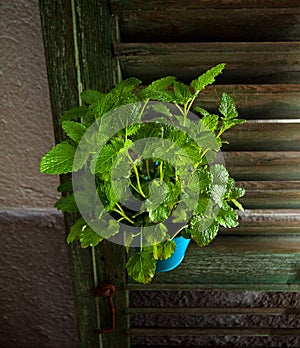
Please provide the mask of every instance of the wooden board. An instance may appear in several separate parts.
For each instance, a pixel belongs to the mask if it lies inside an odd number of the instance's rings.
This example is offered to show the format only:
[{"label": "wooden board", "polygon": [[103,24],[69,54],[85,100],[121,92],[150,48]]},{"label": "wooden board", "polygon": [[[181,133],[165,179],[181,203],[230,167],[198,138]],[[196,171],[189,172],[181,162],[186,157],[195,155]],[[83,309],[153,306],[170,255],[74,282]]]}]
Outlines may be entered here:
[{"label": "wooden board", "polygon": [[222,62],[226,62],[226,69],[222,76],[218,77],[217,83],[229,83],[233,84],[242,83],[299,83],[300,79],[300,44],[296,42],[220,42],[216,43],[121,43],[114,46],[116,57],[120,63],[123,78],[134,76],[142,79],[144,84],[167,75],[174,75],[185,82],[189,82],[214,65]]},{"label": "wooden board", "polygon": [[[227,9],[250,8],[299,8],[299,1],[297,0],[246,0],[241,1],[239,0],[228,0],[224,1],[216,0],[186,0],[184,3],[184,9],[193,9],[222,8]],[[147,1],[141,0],[111,0],[111,6],[113,13],[118,13],[125,10],[150,10],[154,9],[164,10],[172,8],[182,8],[182,0],[151,0]]]},{"label": "wooden board", "polygon": [[193,8],[175,7],[171,6],[163,10],[154,8],[146,10],[134,9],[118,11],[119,24],[121,35],[121,41],[126,42],[209,42],[234,41],[238,42],[273,41],[292,41],[298,39],[300,31],[300,24],[299,19],[300,7],[288,8],[236,8],[238,9],[226,8],[219,9],[211,8],[208,4],[208,8]]},{"label": "wooden board", "polygon": [[[193,243],[189,247],[185,258],[181,265],[171,272],[157,274],[152,284],[173,284],[175,289],[177,284],[201,284],[205,286],[216,284],[223,284],[225,289],[227,284],[231,284],[239,288],[240,284],[247,285],[251,288],[257,284],[263,285],[272,284],[282,285],[283,290],[287,284],[297,285],[300,290],[299,266],[300,268],[300,241],[298,237],[287,236],[283,237],[278,236],[271,239],[268,237],[248,236],[240,237],[219,235],[208,247],[200,248]],[[151,291],[151,284],[147,289]]]}]

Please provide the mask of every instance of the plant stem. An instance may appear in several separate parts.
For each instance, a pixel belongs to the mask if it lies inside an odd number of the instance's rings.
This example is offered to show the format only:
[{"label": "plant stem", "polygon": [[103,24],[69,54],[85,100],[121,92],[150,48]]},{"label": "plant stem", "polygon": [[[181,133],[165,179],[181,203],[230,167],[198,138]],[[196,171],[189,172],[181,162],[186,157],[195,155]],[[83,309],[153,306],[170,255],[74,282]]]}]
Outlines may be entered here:
[{"label": "plant stem", "polygon": [[181,231],[187,227],[189,226],[187,225],[185,225],[179,229],[170,239],[171,240],[173,240]]},{"label": "plant stem", "polygon": [[151,179],[149,169],[149,161],[150,160],[146,159],[146,171],[149,181]]},{"label": "plant stem", "polygon": [[145,198],[147,198],[142,189],[141,186],[139,178],[139,174],[136,166],[134,165],[133,164],[133,168],[136,176],[137,184],[139,191],[140,194]]},{"label": "plant stem", "polygon": [[140,184],[139,175],[137,168],[129,153],[128,152],[128,157],[132,165],[133,169],[134,170],[137,182],[138,190],[137,192],[140,193],[143,198],[147,198],[142,189]]},{"label": "plant stem", "polygon": [[161,160],[159,168],[160,174],[160,182],[164,181],[163,180],[163,163]]},{"label": "plant stem", "polygon": [[119,210],[115,208],[113,210],[118,213],[125,219],[131,223],[134,224],[135,222],[128,217],[122,208],[117,202],[116,205],[119,209]]}]

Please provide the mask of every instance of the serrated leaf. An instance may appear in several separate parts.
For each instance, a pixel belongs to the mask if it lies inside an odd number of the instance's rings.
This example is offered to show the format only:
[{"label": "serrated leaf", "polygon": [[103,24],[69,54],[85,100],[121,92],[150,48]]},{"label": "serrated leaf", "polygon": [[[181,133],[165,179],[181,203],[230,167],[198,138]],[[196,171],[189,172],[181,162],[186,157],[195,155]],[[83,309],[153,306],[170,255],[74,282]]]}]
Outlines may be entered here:
[{"label": "serrated leaf", "polygon": [[235,188],[232,188],[230,192],[229,192],[227,196],[229,200],[236,199],[243,197],[245,194],[245,189],[243,188],[233,187]]},{"label": "serrated leaf", "polygon": [[202,218],[198,216],[194,216],[191,220],[190,224],[189,229],[191,232],[192,239],[196,242],[199,247],[203,247],[209,244],[216,236],[218,232],[219,228],[219,226],[217,222],[207,221],[203,220]]},{"label": "serrated leaf", "polygon": [[222,121],[222,125],[220,131],[222,133],[231,128],[234,126],[245,123],[247,121],[243,119],[223,119]]},{"label": "serrated leaf", "polygon": [[157,245],[153,248],[153,255],[156,260],[164,260],[170,258],[173,254],[176,248],[176,244],[174,240],[168,240],[166,241],[161,243]]},{"label": "serrated leaf", "polygon": [[217,216],[216,217],[216,221],[218,221],[220,225],[226,228],[230,228],[235,227],[238,225],[238,216],[236,212],[231,207],[227,206],[226,209],[222,208],[219,211]]},{"label": "serrated leaf", "polygon": [[237,112],[235,103],[232,97],[230,97],[227,93],[223,92],[222,95],[220,104],[219,109],[220,113],[224,116],[225,119],[232,119],[237,117],[238,116],[238,112]]},{"label": "serrated leaf", "polygon": [[81,217],[75,223],[75,224],[71,226],[70,231],[67,237],[67,243],[69,244],[75,240],[79,240],[80,238],[80,234],[81,234],[83,229],[86,225],[86,224],[85,220]]},{"label": "serrated leaf", "polygon": [[81,248],[86,248],[90,246],[92,247],[98,245],[103,239],[99,234],[94,231],[88,226],[81,232],[80,237]]},{"label": "serrated leaf", "polygon": [[229,174],[228,172],[224,166],[220,164],[217,164],[210,166],[210,171],[212,175],[213,179],[213,184],[215,184],[222,185],[226,187],[229,178]]},{"label": "serrated leaf", "polygon": [[73,164],[76,148],[70,144],[66,142],[61,142],[63,143],[58,144],[49,151],[42,159],[40,163],[40,170],[42,173],[53,174],[64,174],[69,173],[73,171]]},{"label": "serrated leaf", "polygon": [[140,91],[140,97],[144,100],[148,99],[157,100],[165,102],[169,102],[173,100],[174,100],[174,93],[170,91],[167,91],[167,88],[171,86],[176,79],[176,77],[172,76],[168,76],[155,81],[154,81],[148,86]]},{"label": "serrated leaf", "polygon": [[151,226],[147,226],[147,227],[143,232],[143,236],[150,245],[154,245],[160,243],[165,240],[167,232],[167,228],[163,223],[159,223],[159,224]]},{"label": "serrated leaf", "polygon": [[218,115],[210,114],[205,116],[200,120],[204,123],[204,124],[210,131],[214,133],[217,129],[219,124],[219,119]]},{"label": "serrated leaf", "polygon": [[85,133],[86,131],[86,127],[82,124],[77,122],[71,121],[65,121],[63,122],[62,123],[62,127],[67,136],[71,139],[76,143],[78,144]]},{"label": "serrated leaf", "polygon": [[78,207],[77,207],[75,199],[74,194],[71,194],[64,197],[62,197],[55,203],[54,207],[58,209],[59,210],[66,212],[78,212]]},{"label": "serrated leaf", "polygon": [[151,253],[143,252],[144,251],[135,254],[135,255],[131,256],[126,265],[126,268],[129,275],[132,278],[137,282],[146,284],[151,282],[152,278],[154,277],[156,266],[156,262],[152,254]]},{"label": "serrated leaf", "polygon": [[181,82],[175,81],[173,83],[174,88],[175,100],[177,104],[185,105],[187,102],[193,98],[193,95],[185,84]]},{"label": "serrated leaf", "polygon": [[191,82],[191,85],[196,93],[202,90],[208,85],[212,84],[217,76],[222,73],[223,69],[225,68],[225,64],[222,63],[210,69],[196,79]]},{"label": "serrated leaf", "polygon": [[73,190],[72,185],[72,180],[69,180],[61,184],[57,187],[57,191],[60,192],[71,192]]},{"label": "serrated leaf", "polygon": [[98,101],[102,98],[104,94],[94,90],[83,90],[85,91],[81,92],[80,97],[83,103],[90,105]]},{"label": "serrated leaf", "polygon": [[89,109],[88,108],[88,107],[83,105],[83,106],[76,107],[66,111],[63,114],[59,119],[59,121],[60,125],[63,121],[70,120],[79,119],[84,118],[87,114]]}]

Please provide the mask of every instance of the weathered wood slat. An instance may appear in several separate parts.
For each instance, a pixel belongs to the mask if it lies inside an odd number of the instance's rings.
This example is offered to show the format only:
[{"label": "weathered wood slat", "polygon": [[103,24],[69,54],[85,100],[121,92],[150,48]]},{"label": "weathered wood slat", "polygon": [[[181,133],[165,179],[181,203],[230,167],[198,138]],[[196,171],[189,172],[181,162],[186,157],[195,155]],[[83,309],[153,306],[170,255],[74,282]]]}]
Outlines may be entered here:
[{"label": "weathered wood slat", "polygon": [[261,85],[253,84],[237,85],[219,85],[209,86],[199,94],[198,98],[195,101],[194,106],[200,106],[208,110],[208,111],[216,113],[222,93],[225,92],[232,96],[236,102],[240,117],[248,119],[269,120],[282,120],[282,122],[288,122],[289,119],[300,119],[300,84],[265,84]]},{"label": "weathered wood slat", "polygon": [[257,283],[249,284],[238,284],[226,283],[196,284],[191,284],[177,283],[173,284],[169,283],[155,283],[144,285],[145,284],[129,283],[126,286],[127,289],[133,291],[254,291],[277,292],[300,292],[300,285],[294,284],[255,284]]},{"label": "weathered wood slat", "polygon": [[[189,247],[184,260],[180,266],[171,272],[164,274],[160,273],[156,275],[153,284],[201,284],[208,289],[208,285],[223,284],[225,289],[228,284],[232,284],[231,289],[247,288],[246,284],[252,289],[258,286],[262,289],[268,289],[268,285],[279,285],[278,289],[284,289],[289,287],[286,285],[295,285],[300,286],[299,270],[300,264],[300,238],[295,236],[276,237],[256,236],[224,236],[220,235],[208,246],[204,248],[199,248],[193,242]],[[148,290],[152,289],[150,285]]]},{"label": "weathered wood slat", "polygon": [[273,316],[282,315],[289,315],[300,314],[300,308],[295,307],[287,308],[282,307],[277,308],[257,307],[225,307],[221,308],[207,307],[199,307],[195,308],[187,307],[132,307],[127,310],[127,314],[141,314],[164,315],[168,314],[183,315],[269,315]]},{"label": "weathered wood slat", "polygon": [[247,210],[239,213],[239,226],[233,229],[229,229],[221,228],[220,232],[221,234],[244,235],[250,235],[257,234],[261,235],[286,234],[300,234],[300,209],[266,209],[262,210],[256,209],[251,210]]},{"label": "weathered wood slat", "polygon": [[[51,103],[56,142],[62,141],[64,136],[61,128],[58,124],[58,119],[65,110],[78,105],[78,82],[76,70],[74,37],[73,18],[71,3],[66,1],[60,2],[54,2],[50,0],[39,0],[44,42],[49,85]],[[94,332],[94,327],[97,322],[97,317],[96,304],[93,295],[94,286],[93,277],[93,269],[91,259],[91,250],[87,249],[83,250],[78,243],[73,243],[70,250],[74,289],[76,300],[78,319],[78,327],[80,340],[83,346],[95,347],[98,343],[98,339]],[[74,217],[66,214],[65,219],[67,232],[74,221]]]},{"label": "weathered wood slat", "polygon": [[205,89],[199,96],[194,105],[199,105],[207,109],[212,112],[216,112],[219,101],[222,93],[225,92],[231,95],[236,102],[241,117],[251,119],[298,119],[300,116],[300,85],[273,84],[275,85],[238,85],[212,86]]},{"label": "weathered wood slat", "polygon": [[[215,0],[186,0],[184,3],[184,9],[196,9],[219,8],[227,9],[250,8],[290,8],[299,7],[299,0],[285,0],[281,1],[275,0],[246,0],[242,1],[236,0],[229,0],[225,1]],[[156,9],[165,10],[177,8],[183,8],[182,0],[152,0],[148,1],[140,0],[111,0],[111,6],[113,13],[118,13],[125,10],[151,10]]]},{"label": "weathered wood slat", "polygon": [[[75,7],[76,11],[78,52],[80,79],[82,89],[96,89],[105,92],[112,88],[115,82],[115,77],[114,62],[112,56],[113,25],[114,25],[109,9],[109,2],[93,0],[89,1],[79,0],[75,0]],[[104,283],[112,284],[117,288],[113,298],[117,310],[116,323],[116,328],[113,333],[106,333],[99,336],[100,343],[100,347],[111,347],[128,348],[130,344],[129,337],[125,335],[125,331],[128,327],[127,318],[125,314],[124,308],[128,306],[127,297],[127,292],[124,287],[126,281],[125,264],[125,249],[118,245],[105,241],[94,249],[95,255],[94,261],[97,285]],[[93,326],[94,331],[92,335],[96,336],[96,330],[111,327],[111,310],[107,298],[98,298],[100,318],[98,320],[98,327]]]},{"label": "weathered wood slat", "polygon": [[[265,181],[270,180],[274,181],[279,180],[285,181],[292,180],[300,180],[300,152],[272,152],[258,151],[256,152],[252,151],[246,152],[240,151],[236,152],[223,152],[223,157],[227,168],[232,176],[237,180],[248,180]],[[295,184],[291,182],[287,188],[293,188]]]},{"label": "weathered wood slat", "polygon": [[174,75],[188,83],[213,65],[223,62],[227,63],[225,72],[222,76],[218,78],[218,83],[299,83],[300,79],[300,46],[299,42],[262,42],[246,43],[223,42],[219,43],[122,43],[115,46],[115,53],[120,63],[122,74],[124,78],[134,76],[142,79],[144,83],[148,83],[153,80],[168,75]]},{"label": "weathered wood slat", "polygon": [[144,11],[137,9],[121,11],[118,14],[122,42],[165,42],[209,42],[232,41],[294,41],[298,40],[300,28],[299,20],[300,8],[266,8],[214,9],[209,8],[203,9],[187,9],[183,8],[170,8],[167,10],[155,9],[151,9]]},{"label": "weathered wood slat", "polygon": [[239,181],[238,186],[243,187],[246,189],[247,194],[240,200],[246,209],[296,209],[300,210],[300,192],[299,181],[292,181],[288,182],[282,181],[245,181],[240,183]]},{"label": "weathered wood slat", "polygon": [[242,125],[239,125],[230,130],[223,135],[223,140],[229,142],[229,144],[224,144],[223,150],[238,151],[300,151],[300,122],[294,122],[289,123],[251,122],[249,121]]},{"label": "weathered wood slat", "polygon": [[145,328],[133,328],[128,330],[128,333],[133,336],[213,336],[211,335],[218,336],[295,336],[300,335],[300,329],[290,328],[284,328],[286,329],[278,328],[274,329],[268,328],[207,328],[160,328],[143,327]]}]

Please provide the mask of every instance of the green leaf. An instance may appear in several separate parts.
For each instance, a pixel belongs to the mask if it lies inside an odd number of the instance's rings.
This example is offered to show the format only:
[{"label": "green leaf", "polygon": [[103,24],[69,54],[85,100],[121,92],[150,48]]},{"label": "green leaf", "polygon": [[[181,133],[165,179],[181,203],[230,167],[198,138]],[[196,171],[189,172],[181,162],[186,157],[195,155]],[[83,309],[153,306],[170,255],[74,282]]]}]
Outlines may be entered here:
[{"label": "green leaf", "polygon": [[245,189],[243,188],[234,187],[234,189],[233,187],[229,193],[228,193],[227,197],[229,200],[236,199],[243,197],[245,194]]},{"label": "green leaf", "polygon": [[59,120],[60,125],[63,121],[70,120],[79,119],[84,118],[87,114],[89,109],[88,107],[83,105],[83,106],[76,107],[66,111],[64,113],[59,119]]},{"label": "green leaf", "polygon": [[90,105],[98,101],[102,98],[104,94],[94,90],[83,90],[85,91],[81,92],[80,97],[83,103]]},{"label": "green leaf", "polygon": [[231,207],[227,206],[226,209],[222,208],[220,210],[217,216],[216,215],[216,220],[218,221],[220,225],[226,228],[230,228],[235,227],[238,225],[238,216],[236,212]]},{"label": "green leaf", "polygon": [[166,241],[161,243],[154,246],[153,251],[153,255],[156,260],[164,260],[170,258],[173,254],[176,248],[176,242],[175,244],[174,240],[168,240]]},{"label": "green leaf", "polygon": [[167,228],[163,223],[159,223],[159,224],[152,226],[147,226],[146,230],[143,231],[143,235],[148,243],[151,245],[154,245],[160,243],[165,239],[167,232]]},{"label": "green leaf", "polygon": [[220,104],[219,109],[220,113],[224,116],[225,119],[232,119],[237,117],[238,116],[238,112],[237,112],[235,103],[233,99],[226,93],[224,92],[222,95]]},{"label": "green leaf", "polygon": [[242,124],[246,122],[246,120],[242,119],[223,119],[222,121],[222,125],[220,131],[222,133],[236,125]]},{"label": "green leaf", "polygon": [[82,124],[77,122],[71,121],[65,121],[63,122],[62,123],[62,127],[67,136],[71,139],[76,143],[78,144],[85,133],[86,131],[86,127]]},{"label": "green leaf", "polygon": [[104,218],[93,220],[90,222],[90,226],[94,229],[101,238],[105,238],[107,239],[114,235],[116,235],[119,231],[120,226],[118,222],[113,219],[111,219],[107,220],[104,216]]},{"label": "green leaf", "polygon": [[61,184],[57,187],[57,191],[60,192],[72,192],[73,188],[72,187],[72,180],[69,180]]},{"label": "green leaf", "polygon": [[173,100],[174,100],[174,93],[170,91],[167,91],[167,88],[171,86],[176,79],[176,77],[172,76],[168,76],[155,81],[154,81],[148,86],[140,91],[140,95],[143,100],[150,99],[155,100],[159,100],[165,102],[169,102]]},{"label": "green leaf", "polygon": [[66,212],[78,212],[78,208],[76,204],[75,198],[73,194],[71,194],[64,197],[62,197],[55,203],[54,207],[58,209],[59,210]]},{"label": "green leaf", "polygon": [[193,95],[185,84],[181,82],[175,81],[173,82],[175,98],[177,104],[185,105],[185,104],[193,98]]},{"label": "green leaf", "polygon": [[94,231],[88,226],[81,232],[80,237],[81,248],[86,248],[90,246],[95,246],[100,243],[103,239],[99,234]]},{"label": "green leaf", "polygon": [[190,224],[189,228],[191,232],[192,239],[196,242],[198,246],[203,247],[209,244],[216,236],[218,232],[219,228],[219,226],[217,222],[212,222],[211,220],[207,220],[207,221],[203,219],[199,216],[193,216],[190,222]]},{"label": "green leaf", "polygon": [[210,131],[214,133],[217,129],[219,124],[219,119],[218,115],[211,114],[209,115],[204,116],[201,120]]},{"label": "green leaf", "polygon": [[222,63],[210,69],[206,72],[200,76],[196,79],[191,82],[191,85],[196,93],[202,90],[208,85],[212,84],[217,76],[222,73],[223,69],[225,68],[225,64]]},{"label": "green leaf", "polygon": [[126,266],[129,276],[133,278],[136,282],[147,284],[145,283],[150,283],[153,277],[154,277],[156,266],[156,262],[152,254],[143,251],[137,253],[131,257],[130,258],[127,263]]},{"label": "green leaf", "polygon": [[212,176],[213,180],[213,184],[223,185],[226,186],[229,178],[229,174],[225,167],[223,165],[219,164],[215,164],[210,167],[210,169]]},{"label": "green leaf", "polygon": [[81,234],[83,229],[86,225],[86,224],[85,220],[81,217],[75,223],[75,224],[71,226],[70,231],[67,237],[67,243],[69,244],[75,240],[79,240],[80,238],[80,234]]},{"label": "green leaf", "polygon": [[73,171],[73,164],[76,148],[68,143],[63,141],[62,143],[58,144],[43,157],[40,164],[40,170],[42,173],[53,174],[62,174],[69,173]]}]

